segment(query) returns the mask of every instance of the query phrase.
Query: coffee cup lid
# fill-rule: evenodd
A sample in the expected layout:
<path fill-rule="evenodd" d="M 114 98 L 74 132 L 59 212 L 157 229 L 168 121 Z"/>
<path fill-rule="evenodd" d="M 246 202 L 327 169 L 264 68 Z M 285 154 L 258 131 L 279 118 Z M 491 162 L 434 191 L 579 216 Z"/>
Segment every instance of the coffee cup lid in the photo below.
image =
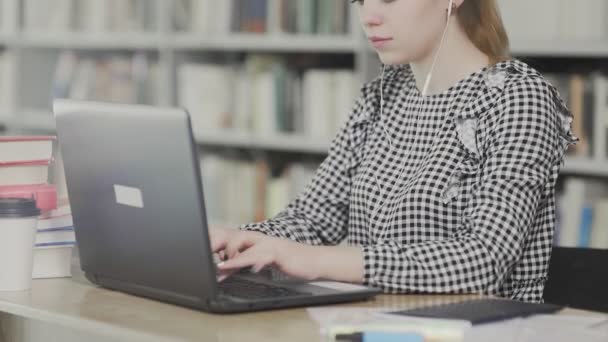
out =
<path fill-rule="evenodd" d="M 0 198 L 0 218 L 11 218 L 32 217 L 40 215 L 40 210 L 37 208 L 35 199 L 15 198 Z"/>

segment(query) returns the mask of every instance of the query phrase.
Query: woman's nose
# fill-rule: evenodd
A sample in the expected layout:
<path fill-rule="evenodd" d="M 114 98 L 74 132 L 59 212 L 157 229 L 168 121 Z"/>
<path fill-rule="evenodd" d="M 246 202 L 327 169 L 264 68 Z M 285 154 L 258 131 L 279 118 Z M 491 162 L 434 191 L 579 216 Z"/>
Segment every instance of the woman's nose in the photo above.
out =
<path fill-rule="evenodd" d="M 382 16 L 377 7 L 374 3 L 374 1 L 366 1 L 359 7 L 359 14 L 361 22 L 364 27 L 371 27 L 380 25 L 382 22 Z"/>

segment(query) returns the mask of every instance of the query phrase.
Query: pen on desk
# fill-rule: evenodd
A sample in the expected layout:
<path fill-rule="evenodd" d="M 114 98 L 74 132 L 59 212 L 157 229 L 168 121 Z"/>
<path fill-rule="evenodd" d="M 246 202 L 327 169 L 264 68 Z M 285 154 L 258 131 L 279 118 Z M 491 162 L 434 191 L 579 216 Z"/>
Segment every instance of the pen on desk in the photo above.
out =
<path fill-rule="evenodd" d="M 397 332 L 385 332 L 370 331 L 366 332 L 360 332 L 340 334 L 335 335 L 335 341 L 338 342 L 424 342 L 424 337 L 420 335 L 415 333 Z"/>

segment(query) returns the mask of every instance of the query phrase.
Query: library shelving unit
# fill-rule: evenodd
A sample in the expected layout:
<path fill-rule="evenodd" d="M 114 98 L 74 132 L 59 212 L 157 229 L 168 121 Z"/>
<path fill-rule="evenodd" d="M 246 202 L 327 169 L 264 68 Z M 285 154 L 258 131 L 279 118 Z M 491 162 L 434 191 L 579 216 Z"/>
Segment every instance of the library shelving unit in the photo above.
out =
<path fill-rule="evenodd" d="M 42 131 L 54 131 L 54 121 L 50 111 L 50 95 L 59 53 L 67 50 L 91 56 L 100 55 L 144 53 L 158 64 L 159 71 L 154 104 L 163 105 L 177 105 L 177 90 L 176 70 L 180 61 L 197 58 L 204 54 L 242 54 L 255 53 L 278 54 L 296 54 L 320 56 L 342 55 L 357 64 L 354 68 L 358 75 L 364 75 L 367 55 L 361 36 L 354 34 L 335 35 L 261 34 L 237 33 L 213 35 L 195 32 L 183 32 L 172 28 L 171 15 L 175 1 L 141 0 L 153 8 L 155 27 L 149 30 L 137 32 L 78 32 L 74 30 L 31 30 L 25 27 L 24 10 L 26 0 L 0 0 L 0 11 L 2 18 L 0 25 L 0 52 L 4 54 L 3 83 L 6 87 L 1 90 L 5 99 L 0 108 L 0 122 L 9 131 L 29 130 Z M 293 150 L 308 153 L 323 153 L 325 149 L 320 145 L 300 137 L 278 136 L 274 138 L 265 137 L 259 141 L 252 136 L 237 134 L 232 135 L 227 132 L 210 136 L 199 135 L 201 144 L 227 145 L 265 149 Z"/>
<path fill-rule="evenodd" d="M 244 56 L 256 54 L 287 56 L 313 60 L 312 65 L 332 61 L 331 66 L 353 71 L 356 83 L 360 84 L 378 75 L 380 67 L 377 57 L 368 44 L 359 26 L 357 15 L 351 6 L 347 14 L 346 32 L 339 34 L 249 33 L 205 33 L 177 25 L 177 4 L 181 1 L 210 1 L 206 0 L 122 0 L 141 2 L 146 17 L 140 28 L 119 31 L 107 30 L 81 30 L 71 27 L 55 29 L 30 29 L 26 23 L 27 2 L 36 0 L 0 0 L 0 123 L 4 128 L 4 133 L 54 133 L 55 124 L 50 105 L 59 67 L 65 51 L 91 58 L 142 55 L 145 67 L 154 64 L 154 83 L 147 95 L 132 102 L 166 106 L 179 105 L 180 89 L 178 78 L 180 66 L 187 63 L 211 60 L 243 62 Z M 321 161 L 327 152 L 329 139 L 321 139 L 304 134 L 286 133 L 261 134 L 235 130 L 217 130 L 210 132 L 195 131 L 196 139 L 202 149 L 219 150 L 233 155 L 244 152 L 259 158 L 271 158 L 276 155 L 291 161 L 312 160 Z M 512 39 L 511 43 L 513 56 L 533 60 L 542 65 L 547 60 L 558 58 L 562 60 L 599 60 L 608 57 L 608 41 L 586 41 L 576 40 L 556 41 Z M 562 174 L 598 178 L 608 177 L 608 158 L 567 157 Z M 112 0 L 58 0 L 58 3 L 82 3 L 103 2 Z M 76 21 L 72 13 L 71 21 Z"/>
<path fill-rule="evenodd" d="M 156 26 L 151 30 L 139 32 L 107 32 L 85 33 L 66 30 L 54 32 L 50 30 L 41 31 L 29 30 L 24 25 L 24 0 L 0 0 L 0 50 L 5 55 L 2 76 L 4 102 L 1 109 L 0 122 L 8 131 L 34 131 L 53 132 L 54 120 L 50 112 L 48 94 L 58 53 L 63 50 L 71 50 L 89 54 L 101 54 L 142 52 L 150 55 L 157 60 L 159 67 L 155 105 L 176 105 L 176 61 L 182 56 L 196 55 L 208 52 L 241 54 L 254 53 L 298 54 L 320 56 L 336 54 L 348 56 L 353 61 L 352 66 L 360 81 L 368 80 L 378 72 L 378 62 L 359 29 L 355 13 L 351 13 L 351 31 L 344 35 L 252 34 L 236 33 L 216 36 L 195 32 L 186 33 L 173 28 L 171 23 L 174 1 L 145 0 L 154 10 Z M 322 155 L 326 153 L 327 143 L 301 136 L 285 134 L 273 136 L 259 136 L 243 133 L 222 132 L 215 134 L 197 134 L 197 140 L 202 145 L 217 146 Z M 512 51 L 514 55 L 540 59 L 548 57 L 601 58 L 608 56 L 608 42 L 575 42 L 512 41 Z M 582 158 L 568 158 L 563 172 L 583 175 L 608 176 L 608 161 Z"/>

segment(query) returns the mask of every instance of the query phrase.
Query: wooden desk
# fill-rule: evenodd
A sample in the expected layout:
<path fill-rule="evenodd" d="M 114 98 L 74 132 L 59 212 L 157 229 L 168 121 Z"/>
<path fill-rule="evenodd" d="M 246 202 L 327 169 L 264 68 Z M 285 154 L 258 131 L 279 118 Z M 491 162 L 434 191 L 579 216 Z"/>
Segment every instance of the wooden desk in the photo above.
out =
<path fill-rule="evenodd" d="M 195 341 L 295 341 L 321 341 L 318 324 L 312 320 L 305 309 L 292 309 L 233 315 L 214 315 L 95 287 L 86 281 L 79 272 L 73 278 L 34 280 L 32 290 L 25 292 L 0 292 L 0 309 L 5 341 L 38 341 L 50 339 L 54 341 Z M 461 300 L 463 296 L 378 296 L 374 301 L 347 304 L 351 306 L 379 306 L 400 309 L 434 303 Z M 569 313 L 578 312 L 569 309 Z"/>

